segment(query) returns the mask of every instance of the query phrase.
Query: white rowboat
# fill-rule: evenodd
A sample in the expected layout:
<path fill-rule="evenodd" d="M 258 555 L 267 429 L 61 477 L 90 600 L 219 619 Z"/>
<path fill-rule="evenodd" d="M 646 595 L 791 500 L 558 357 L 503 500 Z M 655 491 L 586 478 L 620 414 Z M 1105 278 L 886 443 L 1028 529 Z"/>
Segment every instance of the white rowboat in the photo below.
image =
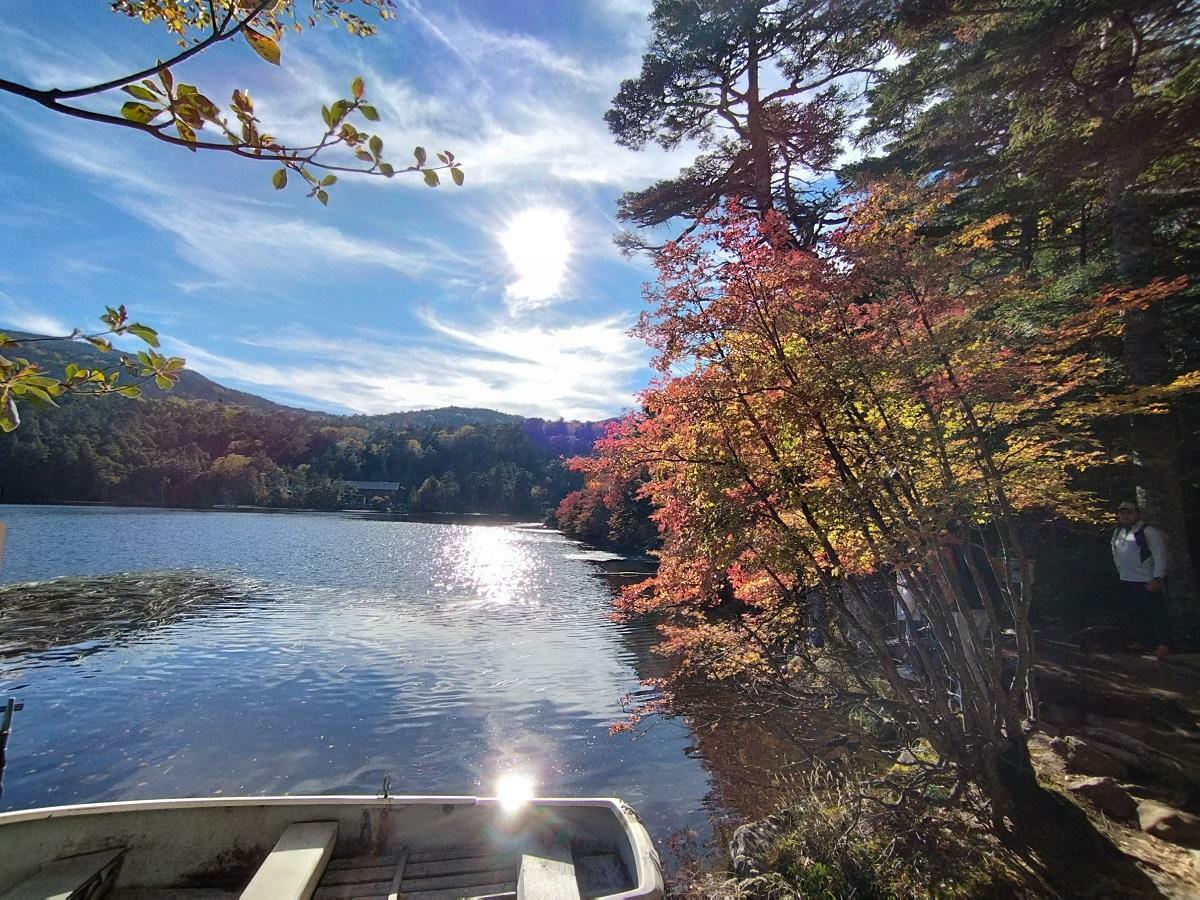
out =
<path fill-rule="evenodd" d="M 613 799 L 533 799 L 509 809 L 497 799 L 462 796 L 276 796 L 133 801 L 53 807 L 0 814 L 0 900 L 43 900 L 47 898 L 137 900 L 153 898 L 280 900 L 360 898 L 431 900 L 472 897 L 566 900 L 573 898 L 660 898 L 664 893 L 659 861 L 646 830 L 626 803 Z"/>

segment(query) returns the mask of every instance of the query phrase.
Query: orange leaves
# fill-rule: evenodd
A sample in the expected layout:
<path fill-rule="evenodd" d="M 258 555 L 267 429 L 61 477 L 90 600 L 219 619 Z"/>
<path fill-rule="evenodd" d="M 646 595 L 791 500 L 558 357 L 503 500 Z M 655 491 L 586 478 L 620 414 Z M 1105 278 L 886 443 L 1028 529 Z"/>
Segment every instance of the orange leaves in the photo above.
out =
<path fill-rule="evenodd" d="M 974 251 L 988 249 L 994 246 L 995 242 L 992 232 L 998 228 L 1011 222 L 1013 218 L 1007 214 L 995 214 L 982 222 L 967 226 L 955 235 L 954 242 L 959 246 Z"/>
<path fill-rule="evenodd" d="M 622 611 L 666 615 L 665 649 L 696 670 L 740 677 L 771 662 L 747 639 L 756 627 L 771 642 L 774 628 L 801 628 L 800 597 L 804 589 L 833 580 L 867 577 L 898 554 L 907 559 L 952 516 L 985 521 L 995 514 L 1001 491 L 1015 508 L 1038 506 L 1084 516 L 1088 502 L 1070 488 L 1070 470 L 1095 462 L 1096 446 L 1060 425 L 1062 395 L 1085 381 L 1093 363 L 1086 352 L 1055 358 L 1042 340 L 1021 348 L 1002 345 L 981 310 L 1011 285 L 1003 280 L 981 285 L 962 268 L 1005 219 L 997 217 L 948 237 L 930 238 L 923 229 L 953 198 L 953 179 L 926 190 L 888 182 L 857 198 L 850 225 L 839 235 L 837 260 L 793 251 L 770 240 L 769 227 L 731 207 L 714 223 L 665 249 L 638 331 L 657 352 L 662 379 L 641 397 L 646 413 L 623 420 L 598 445 L 599 459 L 576 464 L 592 481 L 636 470 L 648 474 L 642 493 L 652 501 L 663 542 L 657 577 L 624 593 Z M 1170 294 L 1163 286 L 1120 300 L 1125 307 Z M 1081 334 L 1087 322 L 1065 328 L 1064 334 Z M 1191 390 L 1200 375 L 1177 387 Z"/>

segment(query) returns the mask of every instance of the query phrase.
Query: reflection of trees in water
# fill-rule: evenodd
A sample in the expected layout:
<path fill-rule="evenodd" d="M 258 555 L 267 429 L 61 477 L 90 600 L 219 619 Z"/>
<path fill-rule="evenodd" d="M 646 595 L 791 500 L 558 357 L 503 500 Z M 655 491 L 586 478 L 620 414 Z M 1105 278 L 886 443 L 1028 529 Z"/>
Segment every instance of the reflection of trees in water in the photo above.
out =
<path fill-rule="evenodd" d="M 223 608 L 241 603 L 246 591 L 237 589 L 227 580 L 192 572 L 161 572 L 61 578 L 38 582 L 0 585 L 0 661 L 45 654 L 70 646 L 72 657 L 87 655 L 135 639 L 152 630 L 213 609 L 218 604 Z"/>
<path fill-rule="evenodd" d="M 754 697 L 715 684 L 684 684 L 678 686 L 673 697 L 672 710 L 684 717 L 696 739 L 695 755 L 713 778 L 716 806 L 740 818 L 761 818 L 772 813 L 804 786 L 807 776 L 816 769 L 828 767 L 860 768 L 864 762 L 856 739 L 848 734 L 847 709 L 843 706 L 790 708 L 769 695 Z"/>
<path fill-rule="evenodd" d="M 759 697 L 709 682 L 693 680 L 674 684 L 665 713 L 682 717 L 696 739 L 688 754 L 699 760 L 712 779 L 713 789 L 704 802 L 715 818 L 760 818 L 776 811 L 816 766 L 860 767 L 863 762 L 855 739 L 848 732 L 848 709 L 844 706 L 790 708 L 767 689 Z M 640 680 L 650 683 L 666 677 L 674 667 L 671 660 L 653 650 L 660 639 L 651 616 L 625 622 L 618 631 Z M 596 574 L 607 579 L 615 592 L 653 571 L 653 563 L 631 559 L 595 561 L 602 570 Z M 661 694 L 651 683 L 625 697 L 628 708 L 651 705 Z M 654 727 L 648 720 L 638 727 Z"/>

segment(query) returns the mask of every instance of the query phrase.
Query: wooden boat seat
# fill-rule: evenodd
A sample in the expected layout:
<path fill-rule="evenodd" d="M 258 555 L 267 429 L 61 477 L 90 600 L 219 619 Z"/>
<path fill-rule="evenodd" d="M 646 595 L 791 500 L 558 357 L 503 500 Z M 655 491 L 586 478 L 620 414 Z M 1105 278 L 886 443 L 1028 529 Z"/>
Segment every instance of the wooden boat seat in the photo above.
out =
<path fill-rule="evenodd" d="M 304 822 L 291 824 L 279 839 L 241 895 L 241 900 L 310 900 L 334 849 L 338 827 L 336 822 Z"/>
<path fill-rule="evenodd" d="M 105 896 L 111 891 L 127 849 L 119 848 L 79 855 L 55 860 L 42 866 L 21 884 L 4 893 L 0 900 L 94 900 Z"/>
<path fill-rule="evenodd" d="M 540 841 L 533 851 L 522 855 L 518 877 L 516 900 L 579 900 L 580 896 L 573 858 L 569 842 L 565 840 Z"/>

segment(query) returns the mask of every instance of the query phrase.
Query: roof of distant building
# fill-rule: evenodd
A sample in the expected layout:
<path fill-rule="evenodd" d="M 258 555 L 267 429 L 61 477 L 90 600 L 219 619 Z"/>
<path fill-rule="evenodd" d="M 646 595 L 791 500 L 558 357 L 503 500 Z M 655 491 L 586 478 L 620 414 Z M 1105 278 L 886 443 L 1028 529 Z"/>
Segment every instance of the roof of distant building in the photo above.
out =
<path fill-rule="evenodd" d="M 400 482 L 382 481 L 362 481 L 348 480 L 344 483 L 357 490 L 365 492 L 368 491 L 374 491 L 395 492 L 400 490 Z"/>

